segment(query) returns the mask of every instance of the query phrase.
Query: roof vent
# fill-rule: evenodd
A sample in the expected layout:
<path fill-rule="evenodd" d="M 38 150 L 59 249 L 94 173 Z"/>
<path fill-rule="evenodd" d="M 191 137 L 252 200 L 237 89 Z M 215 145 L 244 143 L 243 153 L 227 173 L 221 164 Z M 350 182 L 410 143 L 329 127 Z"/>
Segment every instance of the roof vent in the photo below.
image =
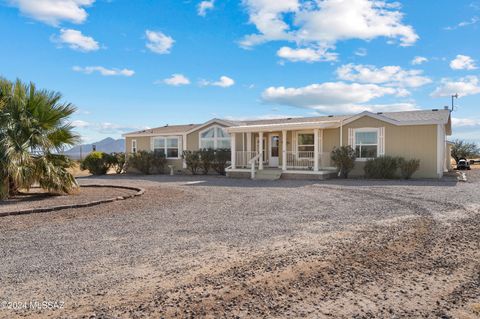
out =
<path fill-rule="evenodd" d="M 383 114 L 383 112 L 377 112 L 378 116 L 379 115 Z"/>
<path fill-rule="evenodd" d="M 450 107 L 448 106 L 444 106 L 444 110 L 450 110 Z"/>
<path fill-rule="evenodd" d="M 293 118 L 290 117 L 288 118 L 287 119 L 287 120 L 291 120 Z"/>
<path fill-rule="evenodd" d="M 437 109 L 432 109 L 433 112 L 434 110 L 434 112 L 439 110 Z"/>
<path fill-rule="evenodd" d="M 333 115 L 328 115 L 328 117 L 333 117 Z"/>
<path fill-rule="evenodd" d="M 170 124 L 166 124 L 165 127 L 168 127 L 169 125 Z"/>

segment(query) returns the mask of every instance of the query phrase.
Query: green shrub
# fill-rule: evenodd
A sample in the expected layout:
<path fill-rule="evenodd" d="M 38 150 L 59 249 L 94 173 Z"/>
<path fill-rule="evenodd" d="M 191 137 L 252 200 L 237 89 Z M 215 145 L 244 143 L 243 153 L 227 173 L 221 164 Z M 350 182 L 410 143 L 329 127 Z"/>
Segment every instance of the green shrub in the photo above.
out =
<path fill-rule="evenodd" d="M 84 170 L 88 170 L 91 174 L 96 175 L 105 175 L 108 171 L 110 167 L 110 160 L 109 155 L 103 152 L 91 152 L 81 163 L 80 169 Z"/>
<path fill-rule="evenodd" d="M 182 156 L 185 161 L 188 170 L 190 170 L 193 175 L 196 175 L 201 164 L 200 157 L 200 152 L 198 151 L 184 151 L 182 155 Z"/>
<path fill-rule="evenodd" d="M 399 162 L 400 158 L 389 156 L 383 156 L 367 160 L 364 169 L 366 178 L 379 179 L 392 179 L 396 178 L 396 174 L 398 167 Z"/>
<path fill-rule="evenodd" d="M 338 148 L 334 148 L 331 154 L 331 159 L 334 164 L 337 168 L 339 175 L 344 178 L 348 178 L 349 172 L 354 168 L 356 156 L 355 151 L 352 147 L 347 145 L 348 146 L 343 146 Z"/>
<path fill-rule="evenodd" d="M 166 159 L 164 155 L 158 152 L 140 151 L 131 156 L 129 159 L 129 166 L 134 168 L 147 175 L 155 173 L 163 173 L 166 163 Z"/>
<path fill-rule="evenodd" d="M 401 177 L 405 179 L 410 179 L 413 174 L 419 169 L 420 164 L 420 160 L 418 159 L 405 160 L 404 158 L 400 158 L 398 163 L 400 170 Z"/>
<path fill-rule="evenodd" d="M 202 170 L 202 173 L 206 175 L 212 167 L 213 164 L 215 160 L 215 154 L 214 150 L 210 149 L 203 149 L 199 151 L 200 157 L 200 166 Z"/>
<path fill-rule="evenodd" d="M 226 174 L 226 168 L 228 163 L 231 159 L 231 153 L 230 149 L 218 149 L 214 151 L 214 159 L 212 164 L 212 168 L 219 174 L 224 175 Z"/>
<path fill-rule="evenodd" d="M 117 153 L 113 153 L 109 155 L 108 160 L 111 168 L 112 166 L 115 170 L 116 174 L 120 174 L 124 172 L 126 169 L 126 157 L 125 153 L 121 152 Z"/>

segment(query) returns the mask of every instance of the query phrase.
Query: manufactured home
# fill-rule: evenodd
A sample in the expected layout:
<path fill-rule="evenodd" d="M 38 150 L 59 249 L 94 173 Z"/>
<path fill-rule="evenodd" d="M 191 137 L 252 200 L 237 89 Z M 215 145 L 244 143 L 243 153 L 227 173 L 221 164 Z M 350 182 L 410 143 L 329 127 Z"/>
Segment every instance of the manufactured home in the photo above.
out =
<path fill-rule="evenodd" d="M 355 149 L 357 157 L 355 168 L 350 175 L 362 175 L 364 163 L 371 158 L 388 155 L 420 160 L 420 167 L 413 177 L 420 178 L 440 178 L 448 168 L 450 159 L 446 139 L 452 132 L 450 111 L 445 109 L 434 109 L 413 111 L 373 113 L 367 111 L 354 115 L 284 118 L 267 120 L 235 121 L 220 119 L 213 119 L 203 124 L 171 125 L 124 134 L 127 153 L 134 153 L 141 150 L 158 151 L 166 156 L 168 164 L 174 166 L 177 171 L 186 169 L 186 165 L 182 158 L 182 151 L 189 150 L 229 148 L 232 152 L 231 162 L 227 172 L 227 176 L 249 176 L 252 171 L 260 172 L 264 170 L 274 171 L 283 177 L 322 178 L 331 174 L 335 170 L 330 160 L 331 151 L 336 147 L 350 145 Z"/>

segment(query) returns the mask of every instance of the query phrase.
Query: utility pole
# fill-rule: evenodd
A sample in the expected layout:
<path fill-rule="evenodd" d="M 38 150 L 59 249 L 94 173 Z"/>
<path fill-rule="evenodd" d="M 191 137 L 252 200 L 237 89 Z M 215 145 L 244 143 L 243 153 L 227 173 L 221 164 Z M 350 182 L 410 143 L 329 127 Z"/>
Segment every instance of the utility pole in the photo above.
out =
<path fill-rule="evenodd" d="M 457 92 L 456 94 L 452 95 L 451 98 L 452 99 L 451 102 L 451 111 L 453 112 L 455 107 L 454 103 L 454 99 L 458 99 L 459 96 Z"/>

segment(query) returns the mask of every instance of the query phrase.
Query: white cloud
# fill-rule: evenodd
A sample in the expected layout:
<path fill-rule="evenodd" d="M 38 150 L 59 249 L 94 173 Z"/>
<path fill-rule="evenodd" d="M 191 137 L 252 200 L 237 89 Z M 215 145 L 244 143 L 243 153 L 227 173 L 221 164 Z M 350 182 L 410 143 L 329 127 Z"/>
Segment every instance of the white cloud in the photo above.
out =
<path fill-rule="evenodd" d="M 327 61 L 336 61 L 338 56 L 336 53 L 329 52 L 328 48 L 324 49 L 303 48 L 293 49 L 289 47 L 282 47 L 277 51 L 277 55 L 282 58 L 293 62 L 297 62 L 302 61 L 312 63 L 310 62 Z"/>
<path fill-rule="evenodd" d="M 71 69 L 76 72 L 79 72 L 87 74 L 91 74 L 95 72 L 97 72 L 104 76 L 125 76 L 130 77 L 134 75 L 136 73 L 132 70 L 126 69 L 115 69 L 117 68 L 110 69 L 100 66 L 91 66 L 83 67 L 75 66 Z"/>
<path fill-rule="evenodd" d="M 63 21 L 79 24 L 83 23 L 86 19 L 88 15 L 84 8 L 92 5 L 96 0 L 9 0 L 9 3 L 14 6 L 19 8 L 20 12 L 27 16 L 42 22 L 52 25 L 57 26 Z"/>
<path fill-rule="evenodd" d="M 414 65 L 418 65 L 428 62 L 428 59 L 425 57 L 420 56 L 416 56 L 416 58 L 415 56 L 413 60 L 412 58 L 411 64 Z"/>
<path fill-rule="evenodd" d="M 362 57 L 367 56 L 368 52 L 366 48 L 361 48 L 357 49 L 354 53 L 356 55 Z"/>
<path fill-rule="evenodd" d="M 472 70 L 477 69 L 475 62 L 471 57 L 464 55 L 457 55 L 455 59 L 450 62 L 450 67 L 455 70 Z"/>
<path fill-rule="evenodd" d="M 80 128 L 85 128 L 90 126 L 91 124 L 88 122 L 81 120 L 75 120 L 71 122 L 71 124 L 73 127 Z"/>
<path fill-rule="evenodd" d="M 298 88 L 272 87 L 268 88 L 263 92 L 262 97 L 263 101 L 284 105 L 313 109 L 327 113 L 347 113 L 360 112 L 366 110 L 376 111 L 377 110 L 400 110 L 415 109 L 414 105 L 409 103 L 401 103 L 386 105 L 370 105 L 364 104 L 374 99 L 390 95 L 396 95 L 399 90 L 389 87 L 384 87 L 374 84 L 367 84 L 336 82 L 325 82 L 327 83 L 315 84 Z"/>
<path fill-rule="evenodd" d="M 200 86 L 216 86 L 224 88 L 230 87 L 234 85 L 235 83 L 235 81 L 231 78 L 227 76 L 221 76 L 219 80 L 219 81 L 210 82 L 210 81 L 205 80 L 201 80 L 200 82 Z"/>
<path fill-rule="evenodd" d="M 454 26 L 450 26 L 443 28 L 446 30 L 455 30 L 459 28 L 465 27 L 471 25 L 477 24 L 480 20 L 480 18 L 476 16 L 475 16 L 470 19 L 471 20 L 463 21 Z"/>
<path fill-rule="evenodd" d="M 170 53 L 171 48 L 172 48 L 175 41 L 172 37 L 168 36 L 161 32 L 152 31 L 147 29 L 145 33 L 147 40 L 146 47 L 150 50 L 155 53 L 162 54 L 166 54 Z"/>
<path fill-rule="evenodd" d="M 413 88 L 422 86 L 432 82 L 428 77 L 422 76 L 423 71 L 419 70 L 404 70 L 399 66 L 385 66 L 380 68 L 370 65 L 362 65 L 349 64 L 339 67 L 336 71 L 337 75 L 339 79 L 344 80 L 363 83 L 384 84 L 388 86 L 413 87 Z"/>
<path fill-rule="evenodd" d="M 85 52 L 95 51 L 100 48 L 99 43 L 91 37 L 83 35 L 81 31 L 70 29 L 61 29 L 59 37 L 53 37 L 52 41 L 61 45 L 63 44 L 68 45 L 71 49 L 80 51 Z"/>
<path fill-rule="evenodd" d="M 465 127 L 480 126 L 480 119 L 462 118 L 452 118 L 452 122 L 453 126 L 458 127 Z"/>
<path fill-rule="evenodd" d="M 198 10 L 198 15 L 202 16 L 206 16 L 208 10 L 213 10 L 214 8 L 214 6 L 215 0 L 207 0 L 209 1 L 204 1 L 200 2 L 197 8 Z"/>
<path fill-rule="evenodd" d="M 379 37 L 386 37 L 392 39 L 399 39 L 402 46 L 409 46 L 417 41 L 418 36 L 412 27 L 402 23 L 403 14 L 399 10 L 399 6 L 384 1 L 362 0 L 354 0 L 346 1 L 332 0 L 300 2 L 299 0 L 242 0 L 248 11 L 250 23 L 256 26 L 258 33 L 245 36 L 240 44 L 244 47 L 249 47 L 269 41 L 288 41 L 297 43 L 300 47 L 314 45 L 321 47 L 334 47 L 337 41 L 353 39 L 369 40 Z"/>
<path fill-rule="evenodd" d="M 163 82 L 164 83 L 168 85 L 175 86 L 189 85 L 191 83 L 189 79 L 185 76 L 181 74 L 173 74 L 170 78 L 164 79 Z"/>
<path fill-rule="evenodd" d="M 449 79 L 442 79 L 440 86 L 436 88 L 434 92 L 430 93 L 432 97 L 449 97 L 454 94 L 458 93 L 460 97 L 471 95 L 479 94 L 480 92 L 479 78 L 475 76 L 468 76 L 459 79 L 458 81 L 453 81 Z"/>

